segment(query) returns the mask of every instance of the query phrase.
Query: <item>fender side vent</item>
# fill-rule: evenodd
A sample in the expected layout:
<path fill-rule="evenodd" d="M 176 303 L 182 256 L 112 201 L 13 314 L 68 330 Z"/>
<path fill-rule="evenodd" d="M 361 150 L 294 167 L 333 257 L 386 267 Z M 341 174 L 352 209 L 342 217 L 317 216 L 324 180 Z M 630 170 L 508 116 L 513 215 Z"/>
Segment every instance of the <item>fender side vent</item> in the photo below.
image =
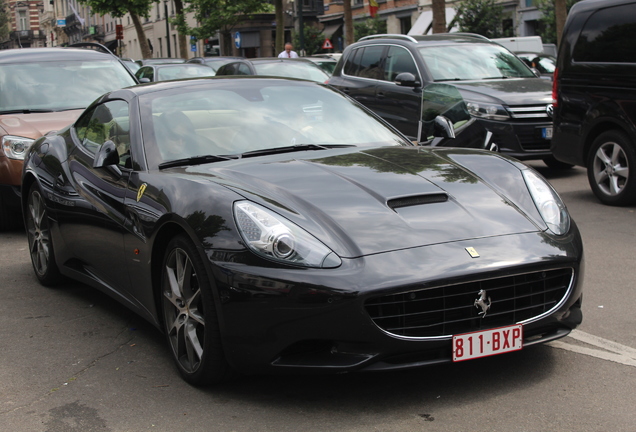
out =
<path fill-rule="evenodd" d="M 448 201 L 448 195 L 445 193 L 438 193 L 436 194 L 419 195 L 417 196 L 403 197 L 389 200 L 387 203 L 390 208 L 395 210 L 397 208 L 413 206 L 428 204 L 445 202 Z"/>

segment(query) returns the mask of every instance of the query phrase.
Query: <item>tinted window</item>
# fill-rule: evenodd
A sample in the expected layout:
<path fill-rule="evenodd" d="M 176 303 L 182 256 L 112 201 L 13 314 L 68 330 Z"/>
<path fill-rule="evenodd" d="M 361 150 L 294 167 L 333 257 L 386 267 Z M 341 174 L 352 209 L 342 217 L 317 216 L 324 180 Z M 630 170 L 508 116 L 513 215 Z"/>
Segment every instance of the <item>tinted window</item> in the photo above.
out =
<path fill-rule="evenodd" d="M 129 121 L 127 102 L 121 101 L 111 101 L 106 103 L 98 105 L 90 112 L 85 114 L 76 124 L 76 132 L 80 140 L 83 147 L 87 149 L 90 153 L 95 154 L 101 145 L 108 140 L 113 141 L 117 147 L 118 153 L 120 156 L 120 165 L 125 166 L 130 152 Z"/>
<path fill-rule="evenodd" d="M 384 75 L 382 67 L 382 55 L 385 49 L 385 46 L 373 46 L 369 47 L 365 47 L 360 62 L 360 66 L 356 76 L 367 78 L 378 79 L 383 79 Z"/>
<path fill-rule="evenodd" d="M 581 62 L 603 62 L 636 63 L 636 16 L 634 4 L 602 9 L 592 14 L 585 24 L 574 49 L 573 60 Z"/>
<path fill-rule="evenodd" d="M 357 49 L 348 57 L 344 66 L 344 73 L 348 75 L 356 75 L 359 68 L 359 64 L 361 56 L 362 49 Z"/>
<path fill-rule="evenodd" d="M 398 74 L 405 72 L 412 73 L 417 79 L 419 76 L 418 71 L 414 61 L 410 53 L 402 47 L 393 46 L 389 48 L 387 57 L 384 68 L 385 72 L 385 79 L 388 81 L 394 81 Z"/>
<path fill-rule="evenodd" d="M 239 75 L 251 75 L 251 72 L 249 67 L 245 64 L 237 64 L 238 67 L 236 68 L 237 70 L 236 74 Z"/>

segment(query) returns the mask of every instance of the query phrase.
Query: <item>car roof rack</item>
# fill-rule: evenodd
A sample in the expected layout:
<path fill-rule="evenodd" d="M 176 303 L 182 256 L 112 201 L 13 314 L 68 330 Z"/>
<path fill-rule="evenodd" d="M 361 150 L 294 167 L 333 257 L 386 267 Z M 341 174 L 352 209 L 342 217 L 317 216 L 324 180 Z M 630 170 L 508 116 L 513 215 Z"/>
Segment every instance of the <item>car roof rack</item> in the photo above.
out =
<path fill-rule="evenodd" d="M 412 42 L 417 43 L 417 40 L 411 36 L 402 34 L 377 34 L 375 35 L 371 35 L 363 37 L 358 40 L 359 41 L 374 39 L 388 38 L 393 39 L 397 39 L 406 40 Z"/>

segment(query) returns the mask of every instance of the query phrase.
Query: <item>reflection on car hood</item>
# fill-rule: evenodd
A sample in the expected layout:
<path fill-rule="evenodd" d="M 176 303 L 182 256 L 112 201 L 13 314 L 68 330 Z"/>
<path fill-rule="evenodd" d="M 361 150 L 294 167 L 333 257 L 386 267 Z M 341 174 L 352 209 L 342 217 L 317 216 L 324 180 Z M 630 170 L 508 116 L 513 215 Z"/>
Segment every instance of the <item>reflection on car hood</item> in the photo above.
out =
<path fill-rule="evenodd" d="M 69 125 L 75 121 L 83 111 L 83 109 L 66 111 L 43 113 L 0 115 L 0 127 L 9 135 L 17 136 L 36 139 L 53 130 L 59 130 Z"/>
<path fill-rule="evenodd" d="M 343 257 L 351 257 L 453 241 L 537 231 L 537 227 L 486 184 L 465 169 L 427 150 L 403 147 L 385 147 L 365 150 L 346 149 L 294 154 L 297 158 L 268 157 L 191 167 L 185 172 L 213 175 L 215 180 L 225 184 L 246 198 L 260 203 L 282 214 L 310 232 Z M 402 199 L 416 197 L 420 203 L 413 206 L 390 208 Z M 492 158 L 486 152 L 483 157 Z"/>
<path fill-rule="evenodd" d="M 476 95 L 483 95 L 487 97 L 492 98 L 492 102 L 513 106 L 522 105 L 530 105 L 547 104 L 552 103 L 552 86 L 551 82 L 537 78 L 509 78 L 507 79 L 499 79 L 469 82 L 453 83 L 460 91 L 465 99 L 472 100 L 483 100 L 483 96 L 480 97 Z"/>

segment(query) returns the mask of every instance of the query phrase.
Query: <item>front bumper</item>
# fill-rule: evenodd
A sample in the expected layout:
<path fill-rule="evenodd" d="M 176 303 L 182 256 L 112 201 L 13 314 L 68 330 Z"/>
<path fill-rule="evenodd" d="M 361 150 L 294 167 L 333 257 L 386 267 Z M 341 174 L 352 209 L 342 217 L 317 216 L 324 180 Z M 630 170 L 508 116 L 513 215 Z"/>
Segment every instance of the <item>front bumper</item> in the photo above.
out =
<path fill-rule="evenodd" d="M 552 123 L 548 122 L 525 122 L 515 121 L 499 122 L 480 119 L 486 128 L 493 133 L 492 142 L 498 145 L 500 152 L 516 158 L 520 160 L 532 160 L 548 158 L 553 154 L 550 149 L 551 143 L 551 139 L 547 139 L 543 137 L 543 131 L 547 128 L 552 128 Z"/>
<path fill-rule="evenodd" d="M 583 248 L 578 232 L 573 225 L 573 232 L 561 239 L 556 239 L 543 233 L 533 233 L 436 245 L 398 251 L 361 258 L 345 260 L 340 268 L 329 270 L 247 266 L 236 262 L 214 262 L 213 270 L 218 292 L 220 323 L 225 352 L 229 362 L 239 371 L 255 373 L 278 371 L 346 371 L 407 368 L 452 361 L 451 334 L 434 337 L 402 337 L 390 334 L 375 325 L 364 304 L 377 296 L 432 289 L 441 286 L 557 269 L 571 269 L 573 276 L 566 295 L 552 310 L 535 320 L 524 320 L 525 346 L 560 338 L 566 335 L 581 322 L 580 302 L 583 270 Z M 477 248 L 481 257 L 473 258 L 465 251 L 469 247 Z"/>

